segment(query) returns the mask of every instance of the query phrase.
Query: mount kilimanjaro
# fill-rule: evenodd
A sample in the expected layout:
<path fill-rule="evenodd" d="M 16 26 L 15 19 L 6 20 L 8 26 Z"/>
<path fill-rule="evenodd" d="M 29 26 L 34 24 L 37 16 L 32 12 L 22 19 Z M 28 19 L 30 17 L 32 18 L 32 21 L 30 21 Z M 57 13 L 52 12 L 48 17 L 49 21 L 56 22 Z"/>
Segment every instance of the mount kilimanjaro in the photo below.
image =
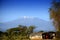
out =
<path fill-rule="evenodd" d="M 0 30 L 3 30 L 4 31 L 10 28 L 18 27 L 18 25 L 24 25 L 28 26 L 32 25 L 36 26 L 35 32 L 36 31 L 42 31 L 40 30 L 47 31 L 55 31 L 55 30 L 54 26 L 53 26 L 51 21 L 47 21 L 37 18 L 20 18 L 9 22 L 1 23 L 0 22 L 0 27 L 1 29 Z"/>

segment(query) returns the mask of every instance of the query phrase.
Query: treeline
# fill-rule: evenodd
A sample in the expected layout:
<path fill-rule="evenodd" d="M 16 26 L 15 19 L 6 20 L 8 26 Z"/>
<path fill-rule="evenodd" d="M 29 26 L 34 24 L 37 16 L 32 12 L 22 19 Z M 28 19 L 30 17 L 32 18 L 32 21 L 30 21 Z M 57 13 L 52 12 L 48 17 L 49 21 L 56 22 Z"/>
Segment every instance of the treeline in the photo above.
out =
<path fill-rule="evenodd" d="M 29 36 L 32 32 L 33 34 L 33 32 L 35 28 L 35 26 L 28 26 L 30 27 L 19 25 L 18 27 L 7 29 L 9 30 L 5 30 L 7 31 L 5 32 L 0 31 L 0 39 L 3 40 L 26 40 L 24 39 L 29 40 Z"/>

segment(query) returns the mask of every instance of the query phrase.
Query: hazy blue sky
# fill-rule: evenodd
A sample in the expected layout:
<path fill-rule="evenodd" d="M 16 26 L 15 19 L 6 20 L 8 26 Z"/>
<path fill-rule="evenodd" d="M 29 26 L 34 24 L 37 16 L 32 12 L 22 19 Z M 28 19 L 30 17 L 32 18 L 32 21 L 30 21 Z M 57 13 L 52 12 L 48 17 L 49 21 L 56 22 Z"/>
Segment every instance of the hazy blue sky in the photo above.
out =
<path fill-rule="evenodd" d="M 49 21 L 49 12 L 48 12 L 51 4 L 51 0 L 0 0 L 0 12 L 1 10 L 0 15 L 0 20 L 1 18 L 0 22 L 6 22 L 14 20 L 20 18 L 21 17 L 28 16 L 32 17 L 30 16 L 35 17 L 37 17 L 44 20 Z"/>

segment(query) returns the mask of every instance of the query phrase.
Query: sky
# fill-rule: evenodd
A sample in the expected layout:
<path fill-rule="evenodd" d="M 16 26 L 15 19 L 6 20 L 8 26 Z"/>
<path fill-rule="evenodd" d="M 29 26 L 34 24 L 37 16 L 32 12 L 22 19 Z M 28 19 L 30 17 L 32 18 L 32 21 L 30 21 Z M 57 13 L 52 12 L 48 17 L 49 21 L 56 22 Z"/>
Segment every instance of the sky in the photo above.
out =
<path fill-rule="evenodd" d="M 48 21 L 50 20 L 49 13 L 49 9 L 51 4 L 51 0 L 0 0 L 0 20 L 1 18 L 0 22 L 8 22 L 13 20 L 18 19 L 21 17 L 35 17 Z"/>

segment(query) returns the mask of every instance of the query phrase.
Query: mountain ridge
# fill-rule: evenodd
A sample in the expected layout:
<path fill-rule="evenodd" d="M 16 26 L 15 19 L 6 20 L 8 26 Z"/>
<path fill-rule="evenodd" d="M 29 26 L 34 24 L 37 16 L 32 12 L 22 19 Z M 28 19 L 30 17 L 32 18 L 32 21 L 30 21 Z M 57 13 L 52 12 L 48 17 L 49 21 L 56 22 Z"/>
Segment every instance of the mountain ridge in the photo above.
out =
<path fill-rule="evenodd" d="M 55 29 L 50 21 L 46 21 L 38 18 L 21 18 L 17 19 L 13 21 L 8 22 L 0 24 L 1 28 L 3 28 L 5 30 L 11 28 L 18 27 L 18 25 L 24 25 L 28 26 L 32 25 L 36 26 L 36 29 L 34 30 L 38 31 L 43 30 L 44 31 L 48 31 L 46 30 L 51 31 L 55 31 Z"/>

